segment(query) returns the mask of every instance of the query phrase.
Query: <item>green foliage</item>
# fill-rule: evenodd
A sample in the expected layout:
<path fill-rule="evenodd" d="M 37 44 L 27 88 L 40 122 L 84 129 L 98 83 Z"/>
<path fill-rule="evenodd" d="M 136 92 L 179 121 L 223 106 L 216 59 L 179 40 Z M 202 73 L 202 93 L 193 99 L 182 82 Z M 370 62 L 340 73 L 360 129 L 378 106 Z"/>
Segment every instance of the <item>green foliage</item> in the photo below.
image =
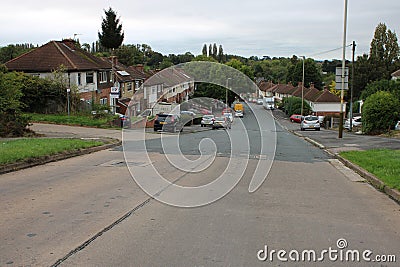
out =
<path fill-rule="evenodd" d="M 16 44 L 14 45 L 9 45 L 5 47 L 1 47 L 0 50 L 0 64 L 2 63 L 6 63 L 6 62 L 19 56 L 20 55 L 25 53 L 33 49 L 35 47 L 31 44 Z"/>
<path fill-rule="evenodd" d="M 103 112 L 98 115 L 86 114 L 80 114 L 72 115 L 68 116 L 67 114 L 42 114 L 30 113 L 28 114 L 33 122 L 41 122 L 58 124 L 71 125 L 92 127 L 103 128 L 113 128 L 113 122 L 116 118 L 116 116 L 108 113 Z"/>
<path fill-rule="evenodd" d="M 283 108 L 288 115 L 290 116 L 294 114 L 301 114 L 301 102 L 302 102 L 301 98 L 297 97 L 285 97 L 287 98 L 283 98 L 282 102 Z M 309 104 L 305 101 L 303 101 L 303 114 L 304 116 L 312 113 L 312 109 Z"/>
<path fill-rule="evenodd" d="M 311 58 L 307 58 L 304 63 L 304 85 L 308 88 L 312 82 L 316 88 L 321 88 L 322 86 L 322 74 L 321 67 L 317 65 L 315 61 Z M 297 60 L 295 64 L 289 67 L 289 72 L 288 79 L 295 85 L 299 83 L 297 82 L 302 82 L 303 78 L 303 61 L 301 60 Z"/>
<path fill-rule="evenodd" d="M 98 32 L 98 35 L 101 45 L 105 47 L 105 48 L 114 49 L 119 48 L 122 43 L 124 38 L 124 34 L 122 31 L 122 25 L 114 10 L 113 11 L 111 7 L 108 10 L 104 10 L 106 16 L 107 17 L 103 18 L 101 28 L 102 26 L 102 33 Z"/>
<path fill-rule="evenodd" d="M 383 91 L 379 91 L 369 96 L 366 100 L 364 104 L 362 109 L 363 113 L 362 122 L 362 129 L 364 133 L 371 134 L 379 134 L 388 131 L 394 127 L 395 123 L 399 120 L 400 114 L 400 102 L 392 93 Z"/>
<path fill-rule="evenodd" d="M 0 137 L 6 137 L 23 136 L 27 132 L 26 127 L 28 124 L 28 117 L 24 116 L 21 112 L 23 105 L 20 100 L 23 95 L 21 89 L 21 84 L 18 79 L 18 73 L 4 73 L 0 72 Z"/>
<path fill-rule="evenodd" d="M 400 99 L 400 81 L 388 80 L 383 79 L 383 80 L 376 81 L 371 83 L 366 86 L 365 90 L 362 91 L 361 96 L 360 98 L 365 100 L 366 98 L 375 93 L 379 91 L 386 91 L 391 92 L 394 96 L 395 98 Z"/>

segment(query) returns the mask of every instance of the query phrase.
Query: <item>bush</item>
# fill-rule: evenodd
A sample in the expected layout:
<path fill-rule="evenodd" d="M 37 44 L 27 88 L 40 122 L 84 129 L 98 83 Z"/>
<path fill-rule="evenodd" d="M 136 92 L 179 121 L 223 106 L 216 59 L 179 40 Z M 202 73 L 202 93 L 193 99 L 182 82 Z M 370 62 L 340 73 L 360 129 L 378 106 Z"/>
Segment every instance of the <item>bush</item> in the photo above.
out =
<path fill-rule="evenodd" d="M 302 102 L 301 98 L 297 97 L 288 97 L 283 99 L 283 108 L 287 115 L 292 116 L 290 115 L 296 114 L 300 114 L 301 112 L 301 102 Z M 303 101 L 303 115 L 307 115 L 312 113 L 312 110 L 309 104 L 305 101 Z"/>
<path fill-rule="evenodd" d="M 28 117 L 22 115 L 21 110 L 23 106 L 20 100 L 23 95 L 21 91 L 21 84 L 16 81 L 14 73 L 4 73 L 0 71 L 0 137 L 8 137 L 23 136 L 27 129 L 28 121 Z"/>
<path fill-rule="evenodd" d="M 393 128 L 395 124 L 399 119 L 400 113 L 400 102 L 392 93 L 384 91 L 379 91 L 369 96 L 366 100 L 362 108 L 363 113 L 362 122 L 362 129 L 364 133 L 371 134 L 378 134 L 386 132 Z"/>

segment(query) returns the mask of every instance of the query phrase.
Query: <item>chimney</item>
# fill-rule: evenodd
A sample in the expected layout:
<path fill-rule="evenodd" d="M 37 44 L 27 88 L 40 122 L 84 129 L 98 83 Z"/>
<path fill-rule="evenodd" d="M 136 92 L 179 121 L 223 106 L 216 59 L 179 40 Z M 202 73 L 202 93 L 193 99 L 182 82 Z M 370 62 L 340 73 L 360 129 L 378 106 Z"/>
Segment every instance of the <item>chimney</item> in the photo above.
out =
<path fill-rule="evenodd" d="M 316 88 L 314 86 L 314 85 L 315 84 L 311 82 L 310 85 L 310 89 Z"/>
<path fill-rule="evenodd" d="M 142 73 L 144 73 L 144 65 L 140 64 L 133 66 L 134 69 L 141 72 Z"/>

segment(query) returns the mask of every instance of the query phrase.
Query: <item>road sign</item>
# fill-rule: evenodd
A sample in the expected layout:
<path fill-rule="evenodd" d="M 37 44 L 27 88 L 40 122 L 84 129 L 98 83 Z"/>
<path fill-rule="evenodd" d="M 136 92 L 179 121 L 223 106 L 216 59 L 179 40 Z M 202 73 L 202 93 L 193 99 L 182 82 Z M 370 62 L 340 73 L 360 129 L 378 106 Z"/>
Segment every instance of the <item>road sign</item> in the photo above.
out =
<path fill-rule="evenodd" d="M 337 90 L 341 90 L 342 88 L 342 75 L 343 71 L 341 70 L 344 68 L 340 67 L 337 67 L 336 70 L 336 75 L 335 80 L 336 84 L 335 89 Z M 343 90 L 349 90 L 348 83 L 349 68 L 345 66 L 344 74 L 344 86 Z"/>

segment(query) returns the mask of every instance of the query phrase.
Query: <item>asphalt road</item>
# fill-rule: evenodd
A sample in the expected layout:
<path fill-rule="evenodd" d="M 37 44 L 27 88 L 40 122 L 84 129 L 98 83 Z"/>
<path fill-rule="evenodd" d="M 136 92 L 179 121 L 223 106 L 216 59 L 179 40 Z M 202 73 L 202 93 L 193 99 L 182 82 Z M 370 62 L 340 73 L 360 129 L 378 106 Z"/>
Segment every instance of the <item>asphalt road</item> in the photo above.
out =
<path fill-rule="evenodd" d="M 400 208 L 397 204 L 365 183 L 358 181 L 350 171 L 339 168 L 338 164 L 321 150 L 288 132 L 279 125 L 265 136 L 256 129 L 271 123 L 273 117 L 259 106 L 253 106 L 257 114 L 262 116 L 258 124 L 248 111 L 242 120 L 249 138 L 248 161 L 243 177 L 228 195 L 210 204 L 192 208 L 181 208 L 164 204 L 145 194 L 133 180 L 124 162 L 127 154 L 128 166 L 145 166 L 143 158 L 134 157 L 142 146 L 139 138 L 130 138 L 126 144 L 125 152 L 135 151 L 124 155 L 121 148 L 104 151 L 0 176 L 0 202 L 4 208 L 0 209 L 0 266 L 48 266 L 54 264 L 64 266 L 285 266 L 289 265 L 338 266 L 382 266 L 376 262 L 361 262 L 332 261 L 325 253 L 323 262 L 286 262 L 278 260 L 276 253 L 264 261 L 257 259 L 264 256 L 263 249 L 292 251 L 315 250 L 318 258 L 322 250 L 337 249 L 337 239 L 347 240 L 347 247 L 340 250 L 345 253 L 348 249 L 361 251 L 371 250 L 374 258 L 377 254 L 394 255 L 400 260 Z M 223 173 L 230 159 L 237 158 L 244 160 L 245 145 L 238 148 L 242 153 L 231 155 L 236 148 L 228 144 L 229 134 L 223 130 L 211 130 L 194 133 L 183 133 L 179 141 L 182 154 L 192 159 L 198 158 L 202 152 L 209 153 L 208 148 L 200 145 L 205 138 L 213 139 L 217 150 L 211 165 L 203 171 L 189 174 L 169 164 L 166 159 L 169 154 L 174 155 L 176 151 L 168 153 L 160 149 L 160 134 L 148 134 L 145 143 L 146 151 L 152 164 L 165 178 L 182 186 L 197 186 L 207 184 Z M 256 192 L 249 193 L 249 186 L 261 154 L 271 151 L 271 139 L 275 133 L 277 142 L 275 157 L 268 177 Z M 239 133 L 240 121 L 235 120 L 231 134 Z M 266 136 L 269 140 L 264 142 L 270 146 L 264 151 L 260 146 Z M 168 194 L 169 187 L 159 193 L 159 197 Z M 383 266 L 395 266 L 399 263 L 384 263 Z M 166 134 L 167 141 L 175 136 Z"/>

